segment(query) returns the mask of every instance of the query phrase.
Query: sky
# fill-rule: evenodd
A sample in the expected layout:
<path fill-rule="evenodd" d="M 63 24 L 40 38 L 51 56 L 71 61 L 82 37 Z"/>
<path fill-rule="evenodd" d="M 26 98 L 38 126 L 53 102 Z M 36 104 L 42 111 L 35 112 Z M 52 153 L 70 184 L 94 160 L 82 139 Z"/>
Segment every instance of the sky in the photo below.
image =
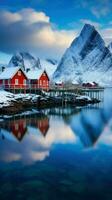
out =
<path fill-rule="evenodd" d="M 53 58 L 60 59 L 64 52 L 69 46 L 74 39 L 78 36 L 85 23 L 90 23 L 88 24 L 94 25 L 104 39 L 106 44 L 112 41 L 112 1 L 110 0 L 55 0 L 57 1 L 49 0 L 0 0 L 0 63 L 4 63 L 9 61 L 11 55 L 19 51 L 27 51 L 32 53 L 36 57 L 49 58 Z"/>

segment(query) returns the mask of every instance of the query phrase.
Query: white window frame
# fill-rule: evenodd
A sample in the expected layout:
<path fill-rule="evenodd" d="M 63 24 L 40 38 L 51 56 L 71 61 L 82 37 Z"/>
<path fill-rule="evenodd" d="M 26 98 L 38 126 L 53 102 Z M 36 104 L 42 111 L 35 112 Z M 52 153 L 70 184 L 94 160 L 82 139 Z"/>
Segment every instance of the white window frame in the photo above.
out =
<path fill-rule="evenodd" d="M 42 86 L 42 80 L 39 81 L 40 86 Z"/>
<path fill-rule="evenodd" d="M 3 79 L 2 82 L 3 85 L 5 85 L 5 79 Z"/>
<path fill-rule="evenodd" d="M 15 85 L 18 85 L 19 84 L 19 80 L 17 79 L 15 79 Z"/>
<path fill-rule="evenodd" d="M 23 85 L 26 85 L 26 79 L 23 80 Z"/>
<path fill-rule="evenodd" d="M 10 78 L 8 81 L 8 85 L 10 85 Z"/>

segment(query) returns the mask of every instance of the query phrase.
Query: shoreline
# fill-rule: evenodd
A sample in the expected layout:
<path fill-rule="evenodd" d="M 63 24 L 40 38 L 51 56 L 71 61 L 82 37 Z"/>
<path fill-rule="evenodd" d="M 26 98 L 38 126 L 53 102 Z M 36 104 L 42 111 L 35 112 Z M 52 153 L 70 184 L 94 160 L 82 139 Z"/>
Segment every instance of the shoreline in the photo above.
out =
<path fill-rule="evenodd" d="M 69 107 L 67 106 L 75 107 L 82 106 L 82 107 L 87 105 L 92 104 L 100 103 L 101 101 L 95 98 L 91 98 L 91 99 L 85 96 L 79 96 L 78 98 L 72 99 L 72 98 L 67 101 L 65 99 L 54 97 L 56 98 L 47 97 L 49 96 L 31 95 L 30 95 L 29 99 L 28 96 L 26 98 L 25 95 L 21 95 L 23 96 L 20 96 L 16 99 L 10 99 L 12 100 L 8 103 L 9 104 L 4 106 L 4 105 L 0 107 L 0 116 L 7 115 L 7 116 L 20 114 L 24 112 L 32 111 L 34 108 L 36 112 L 40 112 L 41 110 L 46 108 L 61 107 Z"/>

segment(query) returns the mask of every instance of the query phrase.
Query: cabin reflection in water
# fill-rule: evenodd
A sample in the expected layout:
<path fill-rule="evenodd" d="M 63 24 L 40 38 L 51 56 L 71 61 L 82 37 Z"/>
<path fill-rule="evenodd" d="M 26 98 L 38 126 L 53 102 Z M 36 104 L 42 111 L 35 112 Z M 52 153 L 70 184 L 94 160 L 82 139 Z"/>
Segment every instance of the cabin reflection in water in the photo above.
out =
<path fill-rule="evenodd" d="M 9 120 L 6 122 L 1 124 L 1 129 L 2 139 L 5 139 L 6 135 L 5 132 L 8 133 L 12 134 L 18 141 L 22 141 L 26 133 L 27 134 L 29 132 L 28 127 L 30 126 L 34 127 L 37 131 L 37 133 L 39 129 L 39 132 L 45 137 L 48 131 L 49 127 L 49 119 L 48 117 L 44 115 L 40 116 L 33 116 L 35 115 L 28 117 L 30 118 L 25 117 L 17 119 L 13 119 Z"/>
<path fill-rule="evenodd" d="M 84 148 L 93 147 L 98 141 L 108 121 L 112 115 L 111 113 L 111 109 L 107 110 L 102 109 L 95 107 L 86 107 L 81 110 L 80 108 L 66 109 L 54 108 L 56 109 L 49 109 L 45 110 L 45 113 L 37 115 L 21 116 L 17 119 L 6 120 L 4 123 L 1 123 L 1 127 L 2 131 L 1 132 L 3 140 L 5 137 L 8 138 L 7 135 L 9 133 L 14 136 L 18 141 L 22 141 L 25 135 L 26 134 L 30 134 L 34 135 L 35 134 L 38 138 L 38 133 L 42 134 L 45 137 L 47 134 L 49 129 L 49 133 L 60 133 L 60 127 L 62 131 L 62 135 L 64 134 L 68 134 L 65 129 L 66 125 L 72 130 L 72 134 L 74 134 L 79 140 L 79 141 Z M 59 122 L 59 127 L 55 125 Z M 47 139 L 48 141 L 49 139 L 49 135 Z M 92 115 L 91 112 L 91 108 L 92 110 Z M 56 130 L 53 128 L 56 127 Z"/>
<path fill-rule="evenodd" d="M 45 137 L 49 129 L 49 118 L 45 115 L 40 115 L 40 117 L 36 118 L 31 118 L 31 126 L 39 129 L 39 130 L 44 137 Z"/>
<path fill-rule="evenodd" d="M 8 127 L 10 128 L 10 132 L 20 141 L 22 140 L 25 135 L 27 131 L 27 129 L 26 120 L 22 119 L 18 119 L 20 120 L 11 121 Z"/>

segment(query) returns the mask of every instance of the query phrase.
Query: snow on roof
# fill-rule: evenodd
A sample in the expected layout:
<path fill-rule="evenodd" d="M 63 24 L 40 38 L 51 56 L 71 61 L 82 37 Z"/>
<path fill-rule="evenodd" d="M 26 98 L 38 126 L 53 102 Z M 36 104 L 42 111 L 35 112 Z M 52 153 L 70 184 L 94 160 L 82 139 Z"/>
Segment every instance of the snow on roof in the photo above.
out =
<path fill-rule="evenodd" d="M 0 75 L 0 79 L 9 79 L 13 77 L 20 68 L 21 67 L 8 67 L 4 69 L 4 70 Z"/>
<path fill-rule="evenodd" d="M 62 80 L 59 80 L 55 81 L 55 84 L 62 84 L 64 82 Z"/>
<path fill-rule="evenodd" d="M 98 83 L 93 82 L 89 82 L 87 81 L 83 83 L 88 84 L 94 85 L 93 86 L 97 84 Z"/>
<path fill-rule="evenodd" d="M 39 69 L 37 70 L 31 70 L 26 73 L 26 74 L 29 80 L 30 79 L 35 80 L 39 79 L 42 74 L 45 70 Z"/>

